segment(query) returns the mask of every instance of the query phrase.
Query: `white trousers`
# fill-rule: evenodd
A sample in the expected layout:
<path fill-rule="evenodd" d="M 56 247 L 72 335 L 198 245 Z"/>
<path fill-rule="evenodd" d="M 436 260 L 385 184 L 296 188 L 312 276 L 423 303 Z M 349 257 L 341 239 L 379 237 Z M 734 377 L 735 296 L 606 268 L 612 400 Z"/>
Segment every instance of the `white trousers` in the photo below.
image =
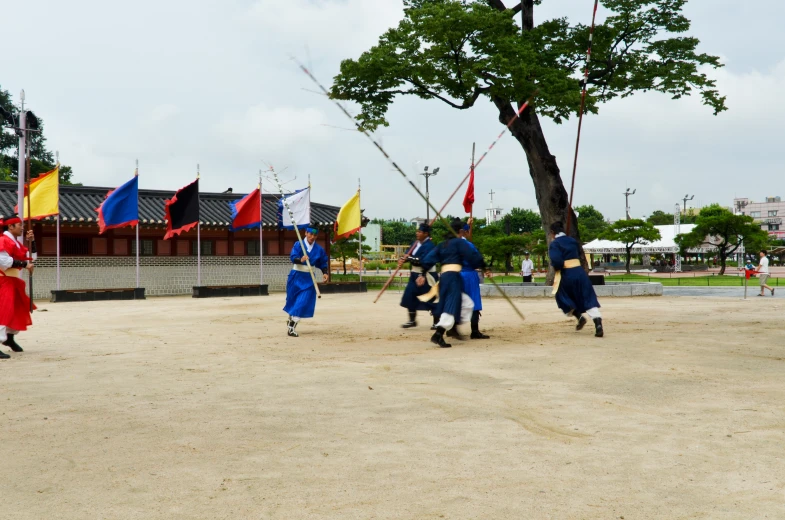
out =
<path fill-rule="evenodd" d="M 298 323 L 301 319 L 300 317 L 290 316 L 291 320 L 295 323 Z"/>
<path fill-rule="evenodd" d="M 589 309 L 585 312 L 591 319 L 595 319 L 603 317 L 602 316 L 600 310 L 596 307 Z M 565 315 L 572 317 L 577 317 L 574 315 L 574 311 L 571 311 Z"/>
<path fill-rule="evenodd" d="M 474 308 L 474 301 L 466 294 L 462 292 L 461 307 L 461 322 L 466 323 L 470 321 Z M 441 313 L 440 320 L 437 324 L 437 327 L 441 327 L 449 331 L 455 324 L 455 318 L 453 315 L 446 313 Z"/>
<path fill-rule="evenodd" d="M 0 343 L 6 342 L 7 338 L 7 334 L 17 334 L 20 332 L 13 329 L 11 329 L 5 326 L 0 326 Z"/>

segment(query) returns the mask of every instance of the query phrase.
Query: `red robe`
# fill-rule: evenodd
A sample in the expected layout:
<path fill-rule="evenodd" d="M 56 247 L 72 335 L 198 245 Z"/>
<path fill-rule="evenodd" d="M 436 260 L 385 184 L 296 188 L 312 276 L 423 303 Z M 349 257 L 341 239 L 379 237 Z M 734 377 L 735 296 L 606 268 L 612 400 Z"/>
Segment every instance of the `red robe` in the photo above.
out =
<path fill-rule="evenodd" d="M 30 308 L 30 300 L 25 291 L 25 282 L 19 277 L 18 273 L 14 273 L 13 268 L 9 268 L 6 272 L 0 269 L 0 325 L 16 331 L 25 331 L 32 323 Z M 28 249 L 4 232 L 0 237 L 0 251 L 4 251 L 16 261 L 30 261 Z"/>

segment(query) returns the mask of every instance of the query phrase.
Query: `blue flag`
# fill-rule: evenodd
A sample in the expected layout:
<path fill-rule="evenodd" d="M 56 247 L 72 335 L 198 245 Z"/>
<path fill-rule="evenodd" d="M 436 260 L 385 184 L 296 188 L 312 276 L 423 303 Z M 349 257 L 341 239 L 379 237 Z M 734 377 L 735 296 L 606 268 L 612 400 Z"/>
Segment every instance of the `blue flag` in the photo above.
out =
<path fill-rule="evenodd" d="M 138 209 L 138 176 L 133 176 L 135 177 L 116 189 L 109 192 L 100 207 L 95 210 L 98 212 L 99 234 L 109 229 L 138 225 L 139 214 Z"/>

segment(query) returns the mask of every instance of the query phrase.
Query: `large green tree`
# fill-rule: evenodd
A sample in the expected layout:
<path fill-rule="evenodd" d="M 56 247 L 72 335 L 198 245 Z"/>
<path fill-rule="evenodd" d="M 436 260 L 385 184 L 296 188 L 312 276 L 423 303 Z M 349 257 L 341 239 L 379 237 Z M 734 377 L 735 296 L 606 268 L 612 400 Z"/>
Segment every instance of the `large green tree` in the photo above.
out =
<path fill-rule="evenodd" d="M 721 265 L 720 274 L 725 274 L 726 259 L 737 251 L 742 244 L 749 251 L 759 251 L 765 248 L 768 241 L 768 233 L 762 230 L 759 224 L 754 222 L 752 217 L 745 215 L 737 215 L 718 204 L 712 204 L 701 209 L 692 231 L 688 234 L 683 234 L 676 237 L 677 243 L 684 249 L 700 247 L 716 247 Z"/>
<path fill-rule="evenodd" d="M 654 225 L 673 225 L 674 221 L 674 213 L 667 213 L 661 210 L 656 210 L 645 220 Z M 686 214 L 680 214 L 680 223 L 685 224 L 694 224 L 697 217 L 696 215 Z"/>
<path fill-rule="evenodd" d="M 646 245 L 661 238 L 661 234 L 652 224 L 640 219 L 632 219 L 628 220 L 620 220 L 610 225 L 603 235 L 606 239 L 623 243 L 626 251 L 626 272 L 630 274 L 631 253 L 635 245 Z"/>
<path fill-rule="evenodd" d="M 578 215 L 579 223 L 578 225 L 580 236 L 585 244 L 597 238 L 599 238 L 608 226 L 604 216 L 601 212 L 595 209 L 593 205 L 576 206 L 575 210 Z"/>
<path fill-rule="evenodd" d="M 8 91 L 0 88 L 0 114 L 5 113 L 7 118 L 0 117 L 0 181 L 16 181 L 18 177 L 18 146 L 19 140 L 12 127 L 19 127 L 19 110 L 14 106 L 12 98 Z M 36 115 L 34 124 L 31 120 L 27 127 L 33 127 L 39 132 L 30 132 L 30 167 L 31 177 L 35 177 L 40 174 L 52 170 L 56 163 L 54 154 L 47 149 L 43 120 Z M 60 180 L 62 184 L 72 184 L 72 167 L 61 165 L 60 170 Z"/>
<path fill-rule="evenodd" d="M 581 90 L 589 33 L 587 24 L 570 24 L 565 16 L 534 24 L 534 11 L 540 0 L 404 0 L 404 19 L 381 36 L 377 44 L 357 58 L 343 61 L 331 90 L 332 97 L 357 102 L 362 110 L 356 119 L 369 131 L 388 124 L 386 114 L 397 96 L 414 96 L 427 100 L 438 100 L 459 111 L 471 108 L 482 98 L 494 104 L 500 124 L 508 124 L 526 99 L 536 93 L 534 101 L 509 128 L 525 153 L 544 228 L 554 221 L 568 219 L 568 198 L 555 157 L 551 154 L 539 117 L 545 117 L 559 123 L 580 111 Z M 691 22 L 681 13 L 687 0 L 601 0 L 608 16 L 596 26 L 590 64 L 585 112 L 598 113 L 599 105 L 612 99 L 650 90 L 664 93 L 676 99 L 697 91 L 715 114 L 725 110 L 725 98 L 716 91 L 715 82 L 700 70 L 701 66 L 721 67 L 718 57 L 697 52 L 699 40 L 687 35 Z M 569 233 L 580 241 L 578 226 L 572 225 Z"/>

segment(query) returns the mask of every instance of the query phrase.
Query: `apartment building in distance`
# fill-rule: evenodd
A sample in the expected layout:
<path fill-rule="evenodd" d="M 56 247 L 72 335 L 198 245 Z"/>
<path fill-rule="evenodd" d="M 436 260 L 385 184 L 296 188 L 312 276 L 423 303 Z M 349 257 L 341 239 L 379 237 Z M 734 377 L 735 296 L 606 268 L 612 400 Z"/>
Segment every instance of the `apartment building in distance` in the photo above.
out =
<path fill-rule="evenodd" d="M 765 202 L 756 202 L 747 198 L 734 198 L 733 208 L 736 212 L 753 217 L 756 222 L 760 224 L 762 229 L 768 232 L 770 236 L 779 239 L 785 239 L 785 225 L 783 225 L 783 217 L 785 217 L 785 204 L 778 195 L 775 197 L 766 197 Z"/>

